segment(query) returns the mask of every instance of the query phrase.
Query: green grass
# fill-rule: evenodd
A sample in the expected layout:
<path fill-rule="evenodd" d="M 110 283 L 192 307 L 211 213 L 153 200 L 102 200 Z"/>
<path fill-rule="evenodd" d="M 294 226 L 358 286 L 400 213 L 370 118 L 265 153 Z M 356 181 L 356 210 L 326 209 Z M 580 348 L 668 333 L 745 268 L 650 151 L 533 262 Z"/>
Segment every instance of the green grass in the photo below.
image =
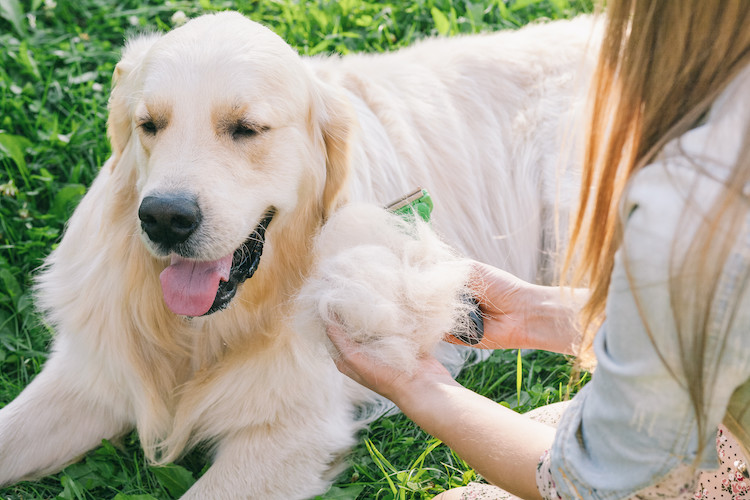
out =
<path fill-rule="evenodd" d="M 432 0 L 372 2 L 357 0 L 329 1 L 257 0 L 217 1 L 65 0 L 0 0 L 0 406 L 12 400 L 42 367 L 51 336 L 34 311 L 30 294 L 31 275 L 59 240 L 66 220 L 110 152 L 105 133 L 107 99 L 111 75 L 126 34 L 143 30 L 168 30 L 175 12 L 184 11 L 189 18 L 213 10 L 236 9 L 268 25 L 303 54 L 388 51 L 409 44 L 422 37 L 515 28 L 538 18 L 560 19 L 591 10 L 591 0 L 522 0 L 500 1 Z M 463 485 L 477 475 L 447 448 L 431 439 L 401 415 L 379 420 L 362 434 L 361 443 L 347 459 L 349 467 L 324 499 L 368 498 L 393 499 L 428 498 L 449 487 Z M 198 451 L 169 468 L 149 467 L 140 451 L 135 433 L 116 445 L 106 443 L 60 473 L 38 481 L 0 489 L 0 498 L 9 499 L 165 499 L 178 497 L 207 467 Z M 490 359 L 463 372 L 461 383 L 514 409 L 524 411 L 559 399 L 567 389 L 569 371 L 565 358 L 545 353 L 528 353 L 519 367 L 516 351 L 496 352 Z"/>

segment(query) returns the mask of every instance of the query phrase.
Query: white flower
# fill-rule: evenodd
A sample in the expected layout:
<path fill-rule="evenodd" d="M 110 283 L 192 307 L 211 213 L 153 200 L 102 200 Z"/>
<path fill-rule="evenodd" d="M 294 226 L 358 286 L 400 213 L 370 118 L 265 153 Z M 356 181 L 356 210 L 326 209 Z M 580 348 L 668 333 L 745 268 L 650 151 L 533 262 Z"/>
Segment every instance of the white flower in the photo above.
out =
<path fill-rule="evenodd" d="M 44 9 L 47 10 L 52 10 L 56 8 L 58 3 L 54 0 L 44 0 Z"/>
<path fill-rule="evenodd" d="M 172 15 L 170 19 L 173 26 L 180 26 L 186 23 L 187 21 L 187 17 L 185 13 L 181 10 L 178 10 Z"/>
<path fill-rule="evenodd" d="M 96 92 L 100 92 L 104 89 L 103 88 L 102 84 L 96 82 L 92 84 L 92 90 Z"/>
<path fill-rule="evenodd" d="M 138 17 L 134 15 L 128 17 L 128 21 L 131 26 L 138 26 L 140 23 L 140 21 Z"/>
<path fill-rule="evenodd" d="M 3 195 L 11 197 L 15 197 L 18 191 L 14 183 L 13 179 L 10 179 L 8 183 L 0 184 L 0 191 Z"/>

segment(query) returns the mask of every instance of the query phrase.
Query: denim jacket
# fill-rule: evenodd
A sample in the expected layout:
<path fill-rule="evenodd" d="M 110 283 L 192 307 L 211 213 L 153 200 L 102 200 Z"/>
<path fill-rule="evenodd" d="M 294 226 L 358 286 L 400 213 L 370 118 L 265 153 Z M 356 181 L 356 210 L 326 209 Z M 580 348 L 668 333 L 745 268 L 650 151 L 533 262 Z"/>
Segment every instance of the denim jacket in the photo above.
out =
<path fill-rule="evenodd" d="M 715 443 L 717 425 L 723 421 L 747 451 L 750 446 L 750 226 L 750 216 L 740 228 L 720 276 L 709 315 L 708 342 L 705 346 L 708 413 L 705 431 L 699 436 L 694 412 L 681 367 L 675 321 L 672 310 L 669 284 L 670 264 L 674 254 L 686 248 L 712 204 L 723 194 L 728 169 L 736 163 L 742 144 L 750 140 L 750 66 L 731 83 L 714 104 L 705 122 L 667 145 L 656 160 L 633 176 L 621 204 L 621 218 L 624 222 L 623 244 L 616 254 L 606 309 L 606 320 L 595 338 L 594 349 L 599 363 L 591 381 L 577 394 L 562 417 L 550 455 L 556 490 L 564 498 L 623 499 L 657 483 L 679 465 L 696 462 L 699 469 L 715 469 L 718 465 Z"/>

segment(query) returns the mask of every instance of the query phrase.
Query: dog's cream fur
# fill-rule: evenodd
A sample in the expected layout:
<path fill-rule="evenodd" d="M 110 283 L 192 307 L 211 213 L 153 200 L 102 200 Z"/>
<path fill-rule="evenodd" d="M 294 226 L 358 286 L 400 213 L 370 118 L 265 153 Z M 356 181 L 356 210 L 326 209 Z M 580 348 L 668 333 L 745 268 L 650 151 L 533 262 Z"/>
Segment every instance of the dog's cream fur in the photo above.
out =
<path fill-rule="evenodd" d="M 576 180 L 573 173 L 558 174 L 565 126 L 580 102 L 593 49 L 586 50 L 592 24 L 586 19 L 528 27 L 516 32 L 426 41 L 392 54 L 303 59 L 271 31 L 233 12 L 200 17 L 167 34 L 138 37 L 129 43 L 115 71 L 108 126 L 114 151 L 71 219 L 61 244 L 50 256 L 38 283 L 38 303 L 56 332 L 52 352 L 43 370 L 19 397 L 0 411 L 0 485 L 52 473 L 102 442 L 136 428 L 148 457 L 166 463 L 200 442 L 212 446 L 214 463 L 185 496 L 191 498 L 308 498 L 327 489 L 332 463 L 355 442 L 354 409 L 365 393 L 337 371 L 326 350 L 319 324 L 310 318 L 336 305 L 323 286 L 306 288 L 302 307 L 296 308 L 294 299 L 312 276 L 325 282 L 327 265 L 344 272 L 377 264 L 388 270 L 407 264 L 418 271 L 408 280 L 373 283 L 386 295 L 397 288 L 415 309 L 418 327 L 421 296 L 409 287 L 423 287 L 444 261 L 456 262 L 457 273 L 433 287 L 454 290 L 466 270 L 433 239 L 422 240 L 416 260 L 404 247 L 417 236 L 396 237 L 401 229 L 380 210 L 342 207 L 353 201 L 383 204 L 419 185 L 427 187 L 435 200 L 434 229 L 462 254 L 500 266 L 530 280 L 547 280 L 555 233 L 551 219 L 558 199 L 566 206 Z M 164 303 L 158 276 L 169 260 L 159 256 L 139 227 L 138 207 L 145 195 L 174 189 L 195 193 L 204 215 L 192 246 L 196 260 L 215 260 L 240 246 L 270 206 L 276 209 L 257 274 L 241 286 L 229 309 L 191 320 L 171 313 Z M 222 128 L 240 118 L 258 127 L 256 136 L 235 139 Z M 366 306 L 345 320 L 369 325 Z M 154 135 L 139 126 L 147 114 L 159 124 Z M 313 252 L 313 241 L 328 217 L 336 228 L 322 233 Z M 378 261 L 378 244 L 391 250 L 391 260 Z M 386 245 L 374 231 L 381 226 L 393 236 Z M 442 332 L 435 331 L 419 345 L 434 346 Z M 455 295 L 447 294 L 445 308 L 455 307 Z M 360 227 L 354 240 L 346 228 Z M 446 325 L 456 319 L 450 314 L 440 320 Z"/>

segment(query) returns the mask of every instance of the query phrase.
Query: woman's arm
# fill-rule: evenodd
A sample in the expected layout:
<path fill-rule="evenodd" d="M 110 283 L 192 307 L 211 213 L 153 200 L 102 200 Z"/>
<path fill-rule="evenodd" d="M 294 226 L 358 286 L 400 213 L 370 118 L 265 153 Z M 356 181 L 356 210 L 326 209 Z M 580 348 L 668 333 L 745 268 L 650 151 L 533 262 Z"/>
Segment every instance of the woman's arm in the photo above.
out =
<path fill-rule="evenodd" d="M 489 481 L 523 498 L 541 498 L 536 486 L 536 467 L 542 453 L 551 446 L 555 431 L 551 427 L 531 420 L 463 387 L 454 380 L 443 366 L 434 357 L 424 357 L 413 375 L 376 363 L 352 341 L 340 327 L 334 326 L 328 328 L 329 337 L 341 355 L 335 360 L 339 370 L 361 384 L 389 398 L 411 419 L 427 432 L 444 442 L 484 477 Z"/>
<path fill-rule="evenodd" d="M 423 356 L 417 369 L 409 373 L 377 363 L 338 326 L 329 326 L 328 335 L 340 354 L 335 360 L 339 370 L 361 384 L 393 401 L 405 414 L 427 432 L 444 442 L 489 481 L 523 498 L 540 498 L 536 483 L 536 467 L 543 452 L 551 446 L 555 432 L 553 428 L 531 420 L 461 386 L 433 356 Z M 576 319 L 580 306 L 587 297 L 587 290 L 575 290 L 533 285 L 497 268 L 476 261 L 472 284 L 484 318 L 484 339 L 479 348 L 532 348 L 572 354 L 579 337 Z M 449 336 L 448 341 L 461 343 Z"/>

